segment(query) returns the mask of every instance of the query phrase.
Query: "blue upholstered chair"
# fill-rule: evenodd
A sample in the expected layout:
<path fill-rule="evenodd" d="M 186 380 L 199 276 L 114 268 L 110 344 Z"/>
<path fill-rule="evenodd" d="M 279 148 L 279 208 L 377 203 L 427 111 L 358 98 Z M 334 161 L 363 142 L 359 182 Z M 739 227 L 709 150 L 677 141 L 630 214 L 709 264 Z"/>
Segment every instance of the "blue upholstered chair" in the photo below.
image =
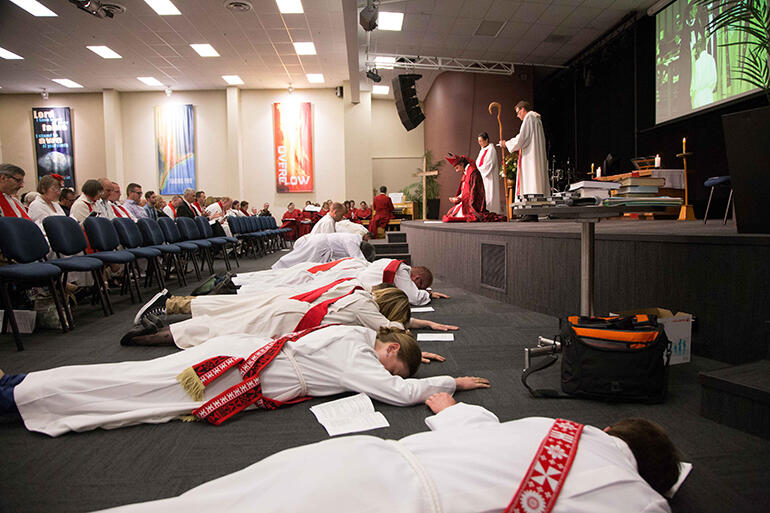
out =
<path fill-rule="evenodd" d="M 157 220 L 146 218 L 139 218 L 136 223 L 142 237 L 142 246 L 159 250 L 162 254 L 165 271 L 165 275 L 164 282 L 170 275 L 170 270 L 172 263 L 176 271 L 177 280 L 180 286 L 186 285 L 186 281 L 181 263 L 180 256 L 182 250 L 178 245 L 174 244 L 166 243 L 162 229 Z"/>
<path fill-rule="evenodd" d="M 89 272 L 94 280 L 94 298 L 98 298 L 101 303 L 105 316 L 109 316 L 113 312 L 102 274 L 104 264 L 100 259 L 86 256 L 78 256 L 85 251 L 88 243 L 82 228 L 76 220 L 67 216 L 48 216 L 42 221 L 51 249 L 56 253 L 58 258 L 47 262 L 60 268 L 64 272 L 62 282 L 67 283 L 68 272 Z"/>
<path fill-rule="evenodd" d="M 204 239 L 198 229 L 198 226 L 192 218 L 184 217 L 178 217 L 175 221 L 183 239 L 198 246 L 201 257 L 201 269 L 205 261 L 208 264 L 210 273 L 214 273 L 213 267 L 212 242 Z"/>
<path fill-rule="evenodd" d="M 227 271 L 231 270 L 231 266 L 229 260 L 228 252 L 230 248 L 235 248 L 238 242 L 237 238 L 231 237 L 215 237 L 208 219 L 203 216 L 196 216 L 194 220 L 203 239 L 211 242 L 214 247 L 220 249 L 223 254 Z M 233 254 L 236 264 L 239 266 L 236 253 L 234 250 L 232 254 Z"/>
<path fill-rule="evenodd" d="M 41 262 L 49 251 L 49 247 L 41 231 L 35 223 L 27 219 L 11 217 L 0 217 L 0 250 L 6 259 L 16 263 L 0 266 L 0 289 L 4 310 L 3 329 L 9 321 L 12 328 L 14 340 L 19 351 L 24 349 L 14 314 L 10 293 L 11 284 L 21 288 L 36 286 L 48 286 L 54 302 L 63 332 L 68 330 L 65 308 L 65 297 L 59 279 L 62 274 L 61 269 L 53 264 Z"/>
<path fill-rule="evenodd" d="M 142 235 L 138 227 L 134 221 L 128 218 L 116 218 L 112 220 L 121 244 L 125 250 L 131 253 L 138 259 L 142 258 L 147 261 L 147 279 L 145 286 L 149 286 L 153 273 L 156 277 L 159 290 L 164 290 L 165 284 L 161 270 L 161 266 L 159 261 L 162 253 L 159 249 L 147 247 L 141 247 L 143 240 Z"/>
<path fill-rule="evenodd" d="M 162 217 L 157 219 L 167 243 L 178 246 L 181 250 L 181 256 L 185 256 L 185 263 L 182 269 L 183 274 L 186 272 L 186 263 L 188 260 L 192 261 L 195 273 L 198 280 L 202 279 L 200 273 L 197 261 L 197 255 L 200 253 L 199 246 L 191 242 L 184 241 L 174 220 L 167 217 Z"/>
<path fill-rule="evenodd" d="M 121 293 L 129 292 L 132 303 L 134 302 L 134 288 L 139 300 L 142 300 L 141 294 L 138 282 L 136 267 L 136 257 L 129 251 L 117 249 L 120 244 L 119 236 L 113 225 L 106 217 L 87 217 L 83 223 L 87 238 L 95 252 L 88 255 L 99 259 L 106 264 L 114 264 L 123 265 L 124 272 Z"/>
<path fill-rule="evenodd" d="M 708 215 L 714 191 L 715 188 L 719 186 L 726 187 L 730 187 L 730 190 L 728 200 L 723 219 L 723 224 L 726 224 L 728 213 L 730 209 L 731 203 L 733 203 L 733 218 L 735 218 L 734 203 L 732 200 L 733 196 L 733 188 L 731 182 L 730 176 L 719 176 L 715 177 L 711 177 L 704 182 L 704 187 L 710 187 L 710 192 L 706 211 L 704 217 L 704 224 L 706 224 L 708 219 Z"/>

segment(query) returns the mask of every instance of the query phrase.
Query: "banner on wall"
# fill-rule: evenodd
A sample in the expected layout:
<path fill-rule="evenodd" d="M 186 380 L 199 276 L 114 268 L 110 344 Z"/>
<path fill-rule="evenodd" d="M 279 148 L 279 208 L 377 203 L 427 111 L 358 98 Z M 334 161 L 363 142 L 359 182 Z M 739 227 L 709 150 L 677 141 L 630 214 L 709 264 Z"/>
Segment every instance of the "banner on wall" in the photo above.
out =
<path fill-rule="evenodd" d="M 155 121 L 157 156 L 159 177 L 159 193 L 165 195 L 182 194 L 185 188 L 195 188 L 194 116 L 193 105 L 170 104 L 155 107 Z"/>
<path fill-rule="evenodd" d="M 32 108 L 34 138 L 38 180 L 45 175 L 58 174 L 64 177 L 64 186 L 75 188 L 74 159 L 71 124 L 71 115 L 69 107 Z"/>
<path fill-rule="evenodd" d="M 312 119 L 310 102 L 285 102 L 273 104 L 274 148 L 276 171 L 276 192 L 312 192 L 314 187 L 313 170 Z"/>

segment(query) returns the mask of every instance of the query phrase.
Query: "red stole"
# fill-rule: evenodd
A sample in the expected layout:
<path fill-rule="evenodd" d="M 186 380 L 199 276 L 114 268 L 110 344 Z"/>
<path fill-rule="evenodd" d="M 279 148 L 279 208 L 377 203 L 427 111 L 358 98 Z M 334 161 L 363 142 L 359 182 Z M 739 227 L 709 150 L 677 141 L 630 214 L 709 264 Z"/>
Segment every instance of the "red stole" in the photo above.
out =
<path fill-rule="evenodd" d="M 114 204 L 111 204 L 113 211 L 118 218 L 130 218 L 130 216 L 127 212 L 122 206 Z"/>
<path fill-rule="evenodd" d="M 253 353 L 247 359 L 224 356 L 216 356 L 192 366 L 178 375 L 177 380 L 194 400 L 202 400 L 205 387 L 232 368 L 238 365 L 243 381 L 208 401 L 191 413 L 197 418 L 218 425 L 249 406 L 254 405 L 262 409 L 272 410 L 284 405 L 297 403 L 309 399 L 309 397 L 302 397 L 284 402 L 271 399 L 262 395 L 261 383 L 259 375 L 264 368 L 268 366 L 279 353 L 287 342 L 294 341 L 316 330 L 327 326 L 320 327 L 289 334 L 270 342 Z"/>
<path fill-rule="evenodd" d="M 514 496 L 504 513 L 522 513 L 536 511 L 542 513 L 549 513 L 553 508 L 576 455 L 579 439 L 585 426 L 568 420 L 556 419 L 537 451 L 530 466 Z"/>
<path fill-rule="evenodd" d="M 384 269 L 382 282 L 388 284 L 394 284 L 394 280 L 398 269 L 402 263 L 405 263 L 401 260 L 392 260 Z"/>
<path fill-rule="evenodd" d="M 171 209 L 174 216 L 175 219 L 176 217 L 176 208 L 174 207 L 169 202 L 168 207 Z"/>
<path fill-rule="evenodd" d="M 322 322 L 328 311 L 329 306 L 341 299 L 351 294 L 362 287 L 357 286 L 352 288 L 349 292 L 338 297 L 326 300 L 313 306 L 305 313 L 296 326 L 294 331 L 298 331 L 318 327 Z M 354 278 L 342 278 L 317 289 L 294 296 L 289 299 L 292 299 L 310 303 L 314 302 L 326 292 L 337 285 Z"/>
<path fill-rule="evenodd" d="M 0 209 L 4 217 L 19 217 L 27 219 L 30 219 L 23 205 L 11 196 L 9 202 L 4 193 L 0 193 Z"/>
<path fill-rule="evenodd" d="M 483 165 L 484 159 L 487 153 L 489 148 L 485 148 L 478 165 L 480 166 Z"/>
<path fill-rule="evenodd" d="M 316 265 L 306 270 L 312 274 L 317 274 L 315 273 L 326 271 L 334 267 L 338 264 L 344 261 L 352 259 L 352 257 L 347 257 L 338 260 L 322 264 Z"/>
<path fill-rule="evenodd" d="M 197 201 L 192 203 L 191 204 L 198 214 L 199 215 L 203 215 L 202 210 L 202 209 Z"/>

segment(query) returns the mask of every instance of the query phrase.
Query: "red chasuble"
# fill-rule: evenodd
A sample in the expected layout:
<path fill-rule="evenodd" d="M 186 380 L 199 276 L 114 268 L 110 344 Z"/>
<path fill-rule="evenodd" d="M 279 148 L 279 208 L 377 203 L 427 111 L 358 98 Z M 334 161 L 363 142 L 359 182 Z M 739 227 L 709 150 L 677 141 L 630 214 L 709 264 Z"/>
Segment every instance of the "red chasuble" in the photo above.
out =
<path fill-rule="evenodd" d="M 373 237 L 377 237 L 377 231 L 379 227 L 385 228 L 393 217 L 394 206 L 390 198 L 384 194 L 379 194 L 373 198 L 372 207 L 375 212 L 369 224 L 369 230 Z"/>
<path fill-rule="evenodd" d="M 451 208 L 443 218 L 443 222 L 472 222 L 484 220 L 482 213 L 486 212 L 485 193 L 482 176 L 473 163 L 469 163 L 466 167 L 460 185 L 459 183 L 457 196 L 461 199 L 455 206 Z"/>

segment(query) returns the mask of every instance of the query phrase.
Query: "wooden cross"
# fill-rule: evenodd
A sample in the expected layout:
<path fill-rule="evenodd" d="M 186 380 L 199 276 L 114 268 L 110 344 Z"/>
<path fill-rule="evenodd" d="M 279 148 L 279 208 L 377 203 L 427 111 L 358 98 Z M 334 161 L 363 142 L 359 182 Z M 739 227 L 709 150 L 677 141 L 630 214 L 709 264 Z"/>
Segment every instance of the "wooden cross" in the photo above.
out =
<path fill-rule="evenodd" d="M 437 171 L 427 171 L 427 163 L 425 166 L 426 170 L 416 174 L 422 177 L 423 193 L 423 200 L 422 219 L 425 220 L 427 219 L 427 176 L 436 176 L 440 173 Z"/>

